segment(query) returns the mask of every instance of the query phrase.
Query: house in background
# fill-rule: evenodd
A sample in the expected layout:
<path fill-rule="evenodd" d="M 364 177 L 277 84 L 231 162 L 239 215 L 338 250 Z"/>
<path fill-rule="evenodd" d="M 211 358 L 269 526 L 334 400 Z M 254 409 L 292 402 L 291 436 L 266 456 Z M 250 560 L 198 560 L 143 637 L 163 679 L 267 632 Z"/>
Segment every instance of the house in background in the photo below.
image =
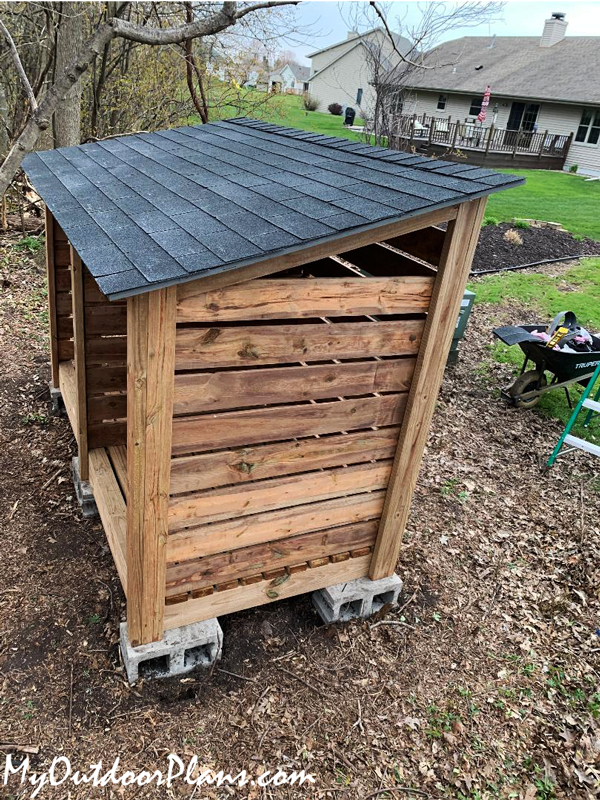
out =
<path fill-rule="evenodd" d="M 287 63 L 280 69 L 274 72 L 269 75 L 269 91 L 298 94 L 303 94 L 309 90 L 309 85 L 308 80 L 310 75 L 310 71 L 309 67 L 301 66 L 295 63 Z"/>
<path fill-rule="evenodd" d="M 382 28 L 374 28 L 362 34 L 352 31 L 348 32 L 346 39 L 310 54 L 311 63 L 309 85 L 309 95 L 320 101 L 320 108 L 323 112 L 332 103 L 338 103 L 344 107 L 351 106 L 358 110 L 361 116 L 368 117 L 375 105 L 375 91 L 372 84 L 374 77 L 374 62 L 378 65 L 378 69 L 387 72 L 402 61 L 397 51 L 404 53 L 410 49 L 410 41 L 393 33 L 393 42 Z"/>
<path fill-rule="evenodd" d="M 441 44 L 425 56 L 424 62 L 433 68 L 411 73 L 404 81 L 401 65 L 386 77 L 387 81 L 409 84 L 410 90 L 404 103 L 403 114 L 432 117 L 437 131 L 452 128 L 452 120 L 460 120 L 474 129 L 487 85 L 492 89 L 484 129 L 492 125 L 505 131 L 504 140 L 512 144 L 519 131 L 520 141 L 534 140 L 536 133 L 542 148 L 561 137 L 564 142 L 571 133 L 572 138 L 564 163 L 565 170 L 576 164 L 583 174 L 600 175 L 600 58 L 600 37 L 567 37 L 565 13 L 554 13 L 545 23 L 541 37 L 465 37 Z"/>

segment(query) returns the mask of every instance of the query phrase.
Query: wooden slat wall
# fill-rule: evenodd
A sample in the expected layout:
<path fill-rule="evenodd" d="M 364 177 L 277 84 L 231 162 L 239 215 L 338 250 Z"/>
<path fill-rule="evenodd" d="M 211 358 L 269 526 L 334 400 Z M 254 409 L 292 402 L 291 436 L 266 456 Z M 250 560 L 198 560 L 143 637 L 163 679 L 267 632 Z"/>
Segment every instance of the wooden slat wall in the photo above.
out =
<path fill-rule="evenodd" d="M 126 301 L 109 301 L 99 288 L 87 268 L 84 272 L 86 377 L 89 448 L 124 445 L 126 440 L 127 399 L 126 395 L 127 311 Z"/>
<path fill-rule="evenodd" d="M 89 449 L 114 445 L 124 445 L 126 440 L 126 301 L 109 301 L 99 288 L 88 270 L 84 266 L 83 277 L 83 292 L 84 314 L 88 441 Z M 53 247 L 55 271 L 55 301 L 58 362 L 74 360 L 74 331 L 72 311 L 71 250 L 67 237 L 55 220 L 53 220 Z"/>
<path fill-rule="evenodd" d="M 375 580 L 391 575 L 395 568 L 426 441 L 445 366 L 455 324 L 474 255 L 487 198 L 481 198 L 461 204 L 456 220 L 451 222 L 445 235 L 434 290 L 407 404 L 407 412 L 401 430 L 376 544 L 369 572 L 370 577 Z"/>
<path fill-rule="evenodd" d="M 55 289 L 57 336 L 57 348 L 58 362 L 71 360 L 74 356 L 73 333 L 72 302 L 71 276 L 70 272 L 71 260 L 71 251 L 66 235 L 53 217 L 53 244 L 55 275 Z"/>
<path fill-rule="evenodd" d="M 434 277 L 415 262 L 383 246 L 373 245 L 374 250 L 360 255 L 386 265 L 382 277 L 367 277 L 340 261 L 325 258 L 298 271 L 205 292 L 201 282 L 178 286 L 173 426 L 166 589 L 167 602 L 178 604 L 217 591 L 346 560 L 356 561 L 353 572 L 373 547 L 398 437 L 432 289 Z M 108 374 L 117 384 L 122 378 L 116 367 Z"/>

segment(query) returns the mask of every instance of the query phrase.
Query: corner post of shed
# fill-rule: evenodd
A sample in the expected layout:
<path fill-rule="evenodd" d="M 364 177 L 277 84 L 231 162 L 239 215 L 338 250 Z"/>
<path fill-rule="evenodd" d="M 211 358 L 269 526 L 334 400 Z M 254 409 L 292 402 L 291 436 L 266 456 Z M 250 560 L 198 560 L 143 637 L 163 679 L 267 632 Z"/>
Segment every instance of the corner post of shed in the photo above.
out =
<path fill-rule="evenodd" d="M 177 288 L 168 287 L 129 297 L 127 308 L 127 464 L 128 486 L 127 513 L 127 620 L 129 641 L 134 646 L 160 640 L 163 636 L 166 572 L 166 548 L 168 528 L 168 508 L 172 430 Z"/>
<path fill-rule="evenodd" d="M 460 204 L 456 219 L 449 222 L 411 385 L 370 568 L 369 576 L 375 580 L 391 575 L 395 569 L 423 454 L 455 326 L 479 235 L 487 197 Z"/>
<path fill-rule="evenodd" d="M 70 250 L 72 302 L 75 376 L 76 384 L 76 413 L 77 425 L 76 436 L 78 445 L 79 467 L 79 476 L 82 481 L 89 481 L 88 419 L 86 370 L 85 331 L 85 310 L 82 261 L 76 250 L 71 245 Z"/>
<path fill-rule="evenodd" d="M 51 368 L 51 379 L 54 389 L 59 389 L 59 364 L 58 341 L 58 327 L 56 297 L 56 274 L 54 232 L 54 217 L 46 205 L 45 212 L 45 238 L 46 260 L 48 295 L 49 325 Z"/>

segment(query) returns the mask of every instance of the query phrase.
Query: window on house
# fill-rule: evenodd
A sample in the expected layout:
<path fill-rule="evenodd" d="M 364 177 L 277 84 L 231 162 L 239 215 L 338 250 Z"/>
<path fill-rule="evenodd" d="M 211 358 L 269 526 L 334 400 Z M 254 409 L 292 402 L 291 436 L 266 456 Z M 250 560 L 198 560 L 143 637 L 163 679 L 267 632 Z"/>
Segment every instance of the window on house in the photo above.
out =
<path fill-rule="evenodd" d="M 600 109 L 583 108 L 581 120 L 575 138 L 576 142 L 593 144 L 597 144 L 600 138 Z"/>
<path fill-rule="evenodd" d="M 440 94 L 438 98 L 437 106 L 437 110 L 445 110 L 446 108 L 447 100 L 447 96 L 444 94 Z"/>
<path fill-rule="evenodd" d="M 360 88 L 357 91 L 356 100 L 356 104 L 360 106 L 362 100 L 363 94 L 363 90 L 364 89 Z"/>
<path fill-rule="evenodd" d="M 481 112 L 482 102 L 482 96 L 477 98 L 473 98 L 470 105 L 469 114 L 471 116 L 477 116 Z"/>

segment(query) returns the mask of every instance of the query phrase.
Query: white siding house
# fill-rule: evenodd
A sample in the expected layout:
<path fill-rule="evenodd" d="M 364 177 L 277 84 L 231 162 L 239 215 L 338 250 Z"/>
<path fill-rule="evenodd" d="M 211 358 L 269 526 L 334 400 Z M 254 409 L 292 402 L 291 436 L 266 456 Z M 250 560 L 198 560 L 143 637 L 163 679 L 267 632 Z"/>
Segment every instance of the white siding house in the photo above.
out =
<path fill-rule="evenodd" d="M 269 76 L 269 87 L 271 91 L 277 91 L 287 93 L 302 94 L 308 90 L 309 86 L 308 82 L 310 74 L 310 70 L 308 67 L 287 63 L 280 69 Z"/>
<path fill-rule="evenodd" d="M 441 119 L 474 121 L 476 115 L 470 113 L 473 101 L 481 101 L 483 92 L 479 95 L 464 94 L 451 92 L 430 92 L 418 90 L 409 98 L 403 111 L 408 114 L 425 114 Z M 534 125 L 537 132 L 542 133 L 548 131 L 553 134 L 567 135 L 578 130 L 583 113 L 582 106 L 540 101 Z M 575 163 L 579 171 L 586 174 L 600 174 L 600 152 L 597 144 L 579 143 L 573 139 L 564 167 L 568 170 Z M 513 97 L 507 98 L 492 96 L 487 119 L 482 127 L 489 127 L 492 123 L 499 128 L 507 128 L 513 103 L 528 102 L 526 98 Z M 497 113 L 493 113 L 493 108 L 497 108 Z M 445 105 L 442 110 L 438 105 Z"/>
<path fill-rule="evenodd" d="M 546 21 L 541 37 L 467 37 L 442 44 L 426 55 L 424 62 L 430 69 L 411 74 L 403 81 L 400 67 L 385 78 L 388 82 L 408 85 L 403 108 L 403 114 L 429 115 L 442 119 L 475 121 L 486 86 L 490 86 L 491 96 L 484 128 L 493 124 L 499 128 L 557 134 L 574 135 L 565 164 L 565 170 L 575 165 L 583 174 L 600 175 L 600 83 L 594 78 L 600 74 L 600 37 L 565 37 L 567 23 L 563 14 L 556 13 Z"/>
<path fill-rule="evenodd" d="M 394 35 L 394 45 L 382 29 L 376 28 L 361 34 L 353 31 L 349 32 L 346 39 L 309 55 L 311 62 L 309 85 L 309 94 L 320 102 L 320 110 L 325 112 L 330 104 L 339 103 L 342 107 L 353 106 L 361 116 L 368 118 L 375 104 L 375 92 L 372 85 L 373 79 L 373 61 L 377 62 L 387 70 L 392 68 L 401 61 L 394 47 L 402 52 L 408 50 L 410 46 L 408 40 Z"/>

